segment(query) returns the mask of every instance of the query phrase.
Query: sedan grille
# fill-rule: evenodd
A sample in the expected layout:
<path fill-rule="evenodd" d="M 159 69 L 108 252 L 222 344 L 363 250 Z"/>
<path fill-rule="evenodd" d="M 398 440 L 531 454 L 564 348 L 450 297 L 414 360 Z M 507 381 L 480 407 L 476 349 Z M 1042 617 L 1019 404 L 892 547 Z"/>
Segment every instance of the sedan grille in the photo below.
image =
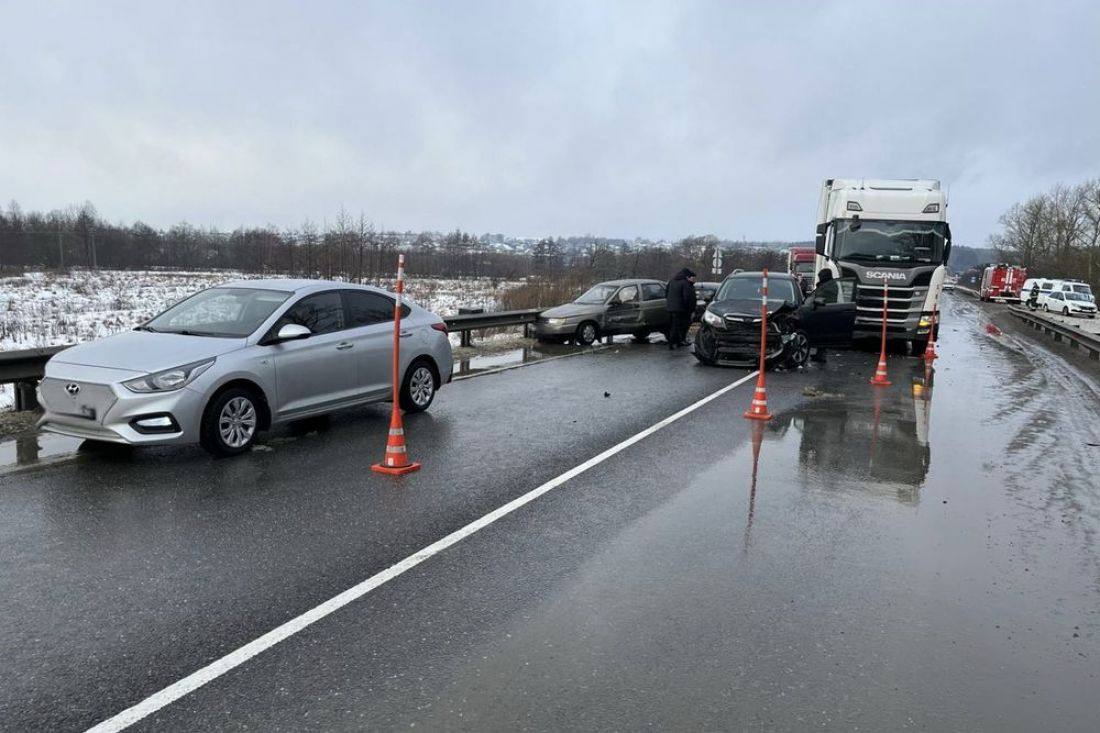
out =
<path fill-rule="evenodd" d="M 39 389 L 44 404 L 51 412 L 83 418 L 101 425 L 105 415 L 118 399 L 111 387 L 106 385 L 51 378 L 46 378 L 41 383 Z"/>

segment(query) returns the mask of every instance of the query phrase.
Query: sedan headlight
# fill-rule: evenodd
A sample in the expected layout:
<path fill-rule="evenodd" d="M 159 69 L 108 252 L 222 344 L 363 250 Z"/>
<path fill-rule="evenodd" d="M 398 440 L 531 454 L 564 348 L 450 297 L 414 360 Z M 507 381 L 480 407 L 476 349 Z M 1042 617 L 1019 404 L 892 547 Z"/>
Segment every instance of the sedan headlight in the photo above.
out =
<path fill-rule="evenodd" d="M 567 319 L 561 318 L 550 318 L 546 321 L 549 326 L 560 326 L 565 325 Z"/>
<path fill-rule="evenodd" d="M 216 360 L 211 359 L 197 362 L 130 380 L 123 382 L 124 386 L 131 391 L 139 393 L 160 392 L 177 390 L 187 385 L 213 365 Z"/>
<path fill-rule="evenodd" d="M 721 328 L 725 326 L 722 317 L 708 310 L 704 312 L 702 320 L 706 323 L 712 326 Z"/>

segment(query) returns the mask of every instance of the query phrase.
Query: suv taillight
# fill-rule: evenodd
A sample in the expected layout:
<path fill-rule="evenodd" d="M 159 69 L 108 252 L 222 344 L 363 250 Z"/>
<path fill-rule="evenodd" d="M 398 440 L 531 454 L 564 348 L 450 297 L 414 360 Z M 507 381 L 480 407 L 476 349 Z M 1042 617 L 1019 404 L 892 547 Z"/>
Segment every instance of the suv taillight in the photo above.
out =
<path fill-rule="evenodd" d="M 431 328 L 445 334 L 449 332 L 446 323 L 440 322 L 431 324 Z"/>

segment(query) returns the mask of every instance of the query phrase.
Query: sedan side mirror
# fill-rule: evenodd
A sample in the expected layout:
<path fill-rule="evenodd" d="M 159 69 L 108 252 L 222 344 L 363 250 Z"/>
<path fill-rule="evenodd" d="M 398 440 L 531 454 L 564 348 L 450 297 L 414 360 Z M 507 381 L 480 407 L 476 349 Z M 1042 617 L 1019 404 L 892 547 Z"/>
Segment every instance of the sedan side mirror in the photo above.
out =
<path fill-rule="evenodd" d="M 298 324 L 286 324 L 279 329 L 275 341 L 280 342 L 298 340 L 307 338 L 313 334 L 308 327 Z"/>

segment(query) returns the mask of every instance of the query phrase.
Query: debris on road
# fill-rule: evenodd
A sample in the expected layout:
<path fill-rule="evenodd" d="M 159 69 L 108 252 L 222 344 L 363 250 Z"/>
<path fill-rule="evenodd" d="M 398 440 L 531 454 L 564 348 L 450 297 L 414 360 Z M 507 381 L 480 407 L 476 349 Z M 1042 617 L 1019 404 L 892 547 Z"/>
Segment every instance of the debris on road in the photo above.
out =
<path fill-rule="evenodd" d="M 820 388 L 812 386 L 808 386 L 802 389 L 803 396 L 810 397 L 815 397 L 839 399 L 845 396 L 842 394 L 826 392 Z"/>

